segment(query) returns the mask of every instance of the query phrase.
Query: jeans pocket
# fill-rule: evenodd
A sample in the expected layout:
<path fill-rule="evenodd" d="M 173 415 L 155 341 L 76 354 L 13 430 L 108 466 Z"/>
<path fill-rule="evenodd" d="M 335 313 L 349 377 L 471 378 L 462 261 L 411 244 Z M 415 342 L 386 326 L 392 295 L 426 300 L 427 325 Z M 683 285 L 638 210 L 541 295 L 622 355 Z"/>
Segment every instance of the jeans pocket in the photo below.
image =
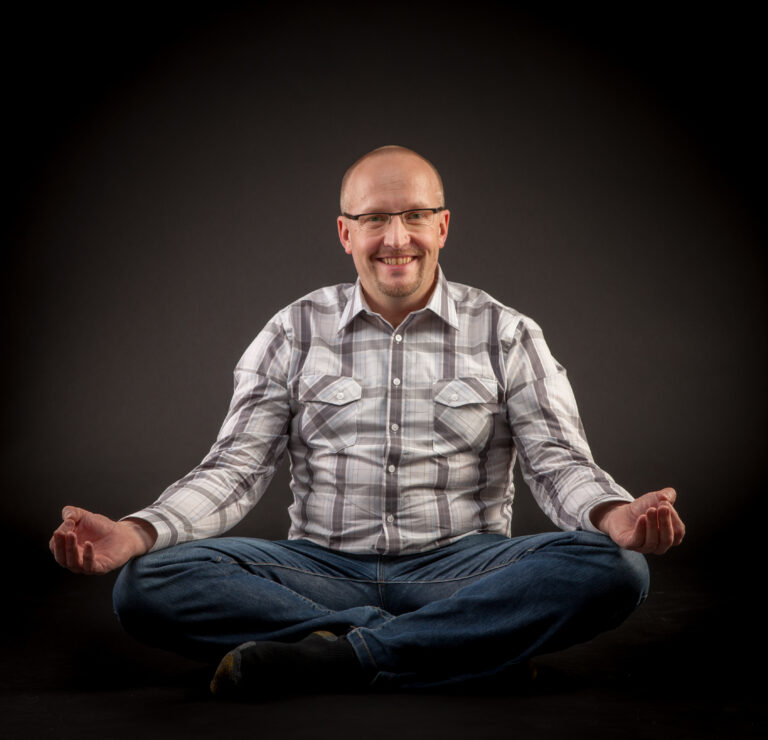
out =
<path fill-rule="evenodd" d="M 437 454 L 445 456 L 457 453 L 471 451 L 481 451 L 486 445 L 494 428 L 494 415 L 499 411 L 498 387 L 495 379 L 478 377 L 437 380 L 434 385 L 433 449 Z"/>
<path fill-rule="evenodd" d="M 354 444 L 357 438 L 358 417 L 362 388 L 354 378 L 349 377 L 317 374 L 302 376 L 299 381 L 298 399 L 300 406 L 298 423 L 300 436 L 307 446 L 314 448 L 329 448 L 334 451 L 339 451 Z"/>

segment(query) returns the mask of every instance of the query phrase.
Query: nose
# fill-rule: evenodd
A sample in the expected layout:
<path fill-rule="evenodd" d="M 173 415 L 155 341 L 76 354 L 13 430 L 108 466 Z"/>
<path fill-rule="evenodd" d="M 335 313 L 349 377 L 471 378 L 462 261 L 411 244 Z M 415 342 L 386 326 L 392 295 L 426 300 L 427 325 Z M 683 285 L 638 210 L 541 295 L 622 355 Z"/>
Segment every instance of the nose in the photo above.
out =
<path fill-rule="evenodd" d="M 410 235 L 403 222 L 402 216 L 391 216 L 388 224 L 387 224 L 384 235 L 384 246 L 396 249 L 401 249 L 408 245 L 410 239 Z"/>

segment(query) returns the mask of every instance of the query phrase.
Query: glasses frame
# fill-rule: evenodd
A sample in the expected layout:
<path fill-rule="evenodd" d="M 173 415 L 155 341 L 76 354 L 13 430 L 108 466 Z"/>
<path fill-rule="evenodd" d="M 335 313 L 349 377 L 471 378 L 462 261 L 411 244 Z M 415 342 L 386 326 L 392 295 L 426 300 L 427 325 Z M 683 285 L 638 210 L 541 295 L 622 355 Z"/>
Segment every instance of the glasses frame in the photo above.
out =
<path fill-rule="evenodd" d="M 388 216 L 389 219 L 386 225 L 388 226 L 391 221 L 392 217 L 398 216 L 402 216 L 407 213 L 418 211 L 430 211 L 435 214 L 448 209 L 443 205 L 441 207 L 411 208 L 398 212 L 382 212 L 378 211 L 372 212 L 368 212 L 354 215 L 343 212 L 340 214 L 344 217 L 356 221 L 364 216 L 377 215 Z"/>

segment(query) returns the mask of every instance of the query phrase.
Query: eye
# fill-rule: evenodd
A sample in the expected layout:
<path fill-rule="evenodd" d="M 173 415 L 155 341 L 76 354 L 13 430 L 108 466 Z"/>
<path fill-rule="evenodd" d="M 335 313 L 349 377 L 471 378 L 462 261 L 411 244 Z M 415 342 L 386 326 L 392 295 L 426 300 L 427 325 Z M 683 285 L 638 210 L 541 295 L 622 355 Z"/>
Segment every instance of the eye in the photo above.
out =
<path fill-rule="evenodd" d="M 414 224 L 428 222 L 433 212 L 426 210 L 415 210 L 404 213 L 404 217 L 406 222 L 410 224 Z"/>
<path fill-rule="evenodd" d="M 374 214 L 368 214 L 361 216 L 359 220 L 362 225 L 379 225 L 387 222 L 388 218 L 386 214 L 372 213 Z"/>
<path fill-rule="evenodd" d="M 377 213 L 367 214 L 360 217 L 359 221 L 361 228 L 368 230 L 378 230 L 385 227 L 389 218 L 387 214 Z"/>

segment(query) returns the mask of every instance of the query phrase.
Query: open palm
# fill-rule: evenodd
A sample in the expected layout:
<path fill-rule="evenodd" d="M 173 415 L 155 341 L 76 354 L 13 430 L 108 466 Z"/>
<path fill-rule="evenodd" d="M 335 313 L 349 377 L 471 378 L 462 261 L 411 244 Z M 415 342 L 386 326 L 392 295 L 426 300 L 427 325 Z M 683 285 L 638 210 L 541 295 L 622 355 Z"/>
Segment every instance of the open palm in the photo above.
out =
<path fill-rule="evenodd" d="M 663 554 L 672 546 L 680 544 L 685 533 L 685 527 L 674 507 L 676 492 L 671 488 L 666 488 L 659 491 L 651 492 L 639 497 L 629 504 L 620 504 L 608 510 L 598 526 L 621 547 L 645 553 Z"/>
<path fill-rule="evenodd" d="M 64 521 L 54 533 L 48 545 L 59 563 L 73 572 L 88 574 L 103 574 L 120 567 L 132 557 L 148 550 L 147 542 L 143 540 L 137 527 L 132 522 L 116 522 L 105 516 L 73 507 L 65 507 L 62 513 Z"/>

